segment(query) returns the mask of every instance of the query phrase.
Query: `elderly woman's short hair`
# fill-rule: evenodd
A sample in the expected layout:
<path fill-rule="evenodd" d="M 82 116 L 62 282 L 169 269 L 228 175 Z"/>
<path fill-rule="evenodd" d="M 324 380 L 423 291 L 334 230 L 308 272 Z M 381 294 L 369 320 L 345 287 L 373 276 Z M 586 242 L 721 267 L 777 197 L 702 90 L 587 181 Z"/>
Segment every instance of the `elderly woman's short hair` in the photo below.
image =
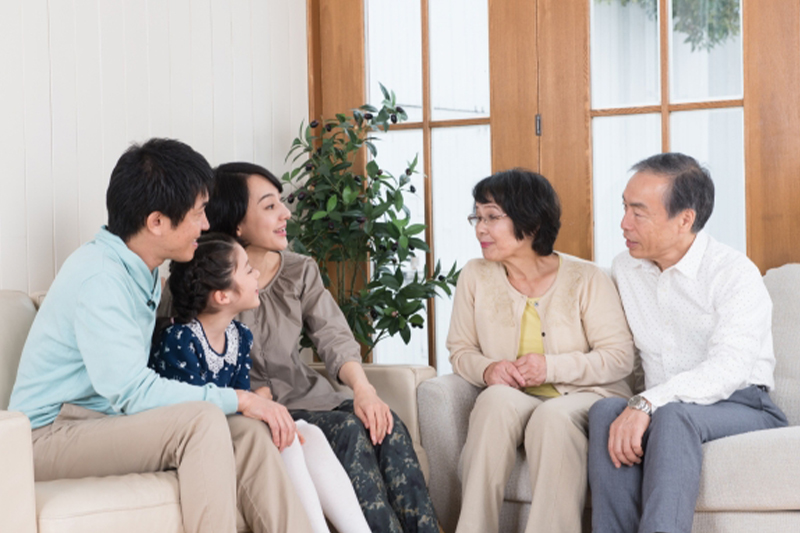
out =
<path fill-rule="evenodd" d="M 516 168 L 499 172 L 481 180 L 473 188 L 473 197 L 476 204 L 496 203 L 508 216 L 513 224 L 515 237 L 520 240 L 527 236 L 533 236 L 532 248 L 539 256 L 546 256 L 553 253 L 553 246 L 560 228 L 561 207 L 559 199 L 551 184 L 544 176 L 528 170 Z"/>

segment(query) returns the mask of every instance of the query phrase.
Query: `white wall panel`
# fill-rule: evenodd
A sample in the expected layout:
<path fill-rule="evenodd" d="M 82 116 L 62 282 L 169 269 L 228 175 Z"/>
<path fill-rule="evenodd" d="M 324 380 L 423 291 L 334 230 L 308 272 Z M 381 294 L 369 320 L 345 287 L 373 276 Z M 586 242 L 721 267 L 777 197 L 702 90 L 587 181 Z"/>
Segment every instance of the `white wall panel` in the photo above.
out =
<path fill-rule="evenodd" d="M 211 0 L 212 14 L 213 69 L 214 99 L 213 119 L 214 125 L 214 149 L 213 158 L 219 162 L 230 161 L 235 158 L 233 121 L 234 105 L 232 52 L 231 9 L 231 0 Z"/>
<path fill-rule="evenodd" d="M 272 104 L 274 100 L 272 93 L 272 80 L 275 74 L 271 70 L 271 52 L 270 33 L 268 24 L 273 10 L 267 1 L 254 1 L 252 7 L 252 27 L 251 31 L 253 51 L 253 94 L 254 144 L 254 160 L 263 162 L 278 161 L 279 154 L 273 157 L 272 135 Z M 309 103 L 305 102 L 302 113 L 292 115 L 302 117 L 307 113 Z M 302 65 L 305 77 L 307 74 L 307 60 Z M 305 4 L 302 2 L 289 2 L 286 4 Z M 276 170 L 268 167 L 271 171 L 276 172 Z"/>
<path fill-rule="evenodd" d="M 23 41 L 22 16 L 22 2 L 0 2 L 0 69 L 4 81 L 0 85 L 0 155 L 0 179 L 2 183 L 0 198 L 0 287 L 28 288 L 27 234 L 24 127 L 24 98 L 22 46 L 18 45 Z"/>
<path fill-rule="evenodd" d="M 46 289 L 66 257 L 82 243 L 90 240 L 106 220 L 105 192 L 111 171 L 121 153 L 131 144 L 157 135 L 182 139 L 206 156 L 212 165 L 235 159 L 252 160 L 280 174 L 289 167 L 283 161 L 300 121 L 306 119 L 308 107 L 305 3 L 271 0 L 3 0 L 0 4 L 0 117 L 0 288 L 30 291 Z"/>
<path fill-rule="evenodd" d="M 190 0 L 169 0 L 169 47 L 170 69 L 170 135 L 174 138 L 190 144 L 192 140 L 192 113 L 193 109 L 192 100 L 192 50 L 191 5 Z M 160 135 L 157 131 L 154 136 Z"/>
<path fill-rule="evenodd" d="M 253 160 L 253 93 L 252 58 L 251 22 L 250 1 L 233 1 L 232 8 L 231 26 L 232 32 L 233 96 L 233 113 L 232 118 L 234 122 L 234 159 L 239 160 Z"/>
<path fill-rule="evenodd" d="M 54 180 L 54 219 L 55 265 L 57 270 L 68 256 L 81 242 L 80 236 L 78 200 L 77 122 L 76 67 L 75 45 L 76 41 L 74 7 L 71 1 L 50 3 L 50 31 L 52 130 L 52 165 Z"/>
<path fill-rule="evenodd" d="M 76 143 L 79 182 L 78 187 L 78 201 L 80 240 L 85 243 L 94 236 L 100 225 L 106 221 L 104 195 L 108 180 L 108 174 L 104 172 L 102 153 L 103 142 L 102 99 L 102 88 L 99 15 L 97 0 L 75 0 L 75 14 L 76 36 L 75 42 L 76 82 L 76 112 L 78 129 Z M 50 46 L 58 46 L 57 42 Z"/>
<path fill-rule="evenodd" d="M 125 101 L 126 141 L 131 142 L 141 142 L 150 137 L 150 127 L 147 113 L 141 111 L 148 109 L 148 52 L 147 29 L 147 4 L 141 0 L 123 0 L 124 8 L 124 51 Z"/>
<path fill-rule="evenodd" d="M 147 35 L 148 57 L 148 86 L 149 90 L 148 117 L 150 128 L 148 134 L 152 136 L 172 136 L 170 129 L 170 72 L 169 37 L 170 33 L 169 16 L 169 4 L 163 0 L 147 0 Z"/>
<path fill-rule="evenodd" d="M 35 291 L 47 287 L 54 276 L 55 267 L 54 254 L 54 228 L 53 205 L 54 198 L 51 156 L 51 123 L 48 19 L 47 12 L 47 0 L 27 0 L 23 5 L 23 60 L 24 108 L 25 116 L 24 131 L 25 145 L 26 215 L 28 230 L 28 246 L 29 284 Z"/>
<path fill-rule="evenodd" d="M 213 47 L 210 37 L 212 33 L 211 0 L 192 0 L 191 5 L 191 70 L 192 92 L 192 132 L 191 145 L 198 151 L 208 158 L 212 157 L 214 142 L 214 123 L 213 119 L 214 103 Z"/>

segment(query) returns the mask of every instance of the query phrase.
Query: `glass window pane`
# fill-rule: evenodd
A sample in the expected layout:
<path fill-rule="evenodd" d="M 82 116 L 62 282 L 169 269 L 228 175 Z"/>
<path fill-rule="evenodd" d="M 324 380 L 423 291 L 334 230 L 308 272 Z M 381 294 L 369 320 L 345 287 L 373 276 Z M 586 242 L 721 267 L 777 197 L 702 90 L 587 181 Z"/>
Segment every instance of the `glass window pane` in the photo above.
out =
<path fill-rule="evenodd" d="M 671 83 L 670 100 L 675 103 L 713 99 L 737 99 L 743 96 L 743 70 L 741 28 L 741 0 L 673 0 L 670 43 L 671 53 Z"/>
<path fill-rule="evenodd" d="M 425 222 L 425 204 L 423 148 L 423 136 L 421 130 L 397 130 L 376 134 L 380 140 L 375 142 L 377 153 L 376 160 L 382 169 L 397 177 L 401 176 L 415 156 L 419 156 L 417 168 L 418 173 L 412 174 L 410 184 L 414 186 L 416 192 L 404 191 L 405 205 L 409 208 L 412 224 Z M 382 364 L 428 364 L 427 320 L 422 329 L 411 328 L 411 341 L 407 346 L 399 334 L 392 337 L 381 340 L 374 351 L 373 361 Z M 426 255 L 421 251 L 415 250 L 414 255 L 405 273 L 406 280 L 411 282 L 416 272 L 424 276 Z M 424 234 L 420 234 L 420 238 L 425 239 Z"/>
<path fill-rule="evenodd" d="M 625 250 L 625 246 L 620 225 L 623 213 L 622 206 L 622 194 L 630 176 L 630 167 L 642 159 L 661 152 L 661 120 L 658 114 L 597 117 L 592 121 L 593 131 L 593 187 L 595 262 L 604 267 L 609 267 L 617 254 Z"/>
<path fill-rule="evenodd" d="M 435 260 L 441 262 L 442 268 L 450 268 L 455 260 L 460 268 L 470 259 L 481 256 L 480 248 L 475 238 L 475 233 L 466 218 L 473 210 L 472 188 L 481 179 L 491 174 L 490 126 L 486 125 L 434 129 L 432 133 L 432 152 L 433 230 Z M 436 299 L 436 349 L 439 374 L 452 373 L 446 342 L 452 308 L 452 300 L 445 295 Z"/>
<path fill-rule="evenodd" d="M 657 2 L 621 2 L 617 0 L 593 0 L 591 12 L 591 77 L 592 105 L 594 109 L 627 107 L 658 104 L 660 99 L 659 34 Z"/>
<path fill-rule="evenodd" d="M 381 0 L 367 0 L 365 4 L 366 16 L 366 58 L 369 103 L 378 106 L 383 99 L 379 82 L 388 89 L 394 91 L 397 97 L 397 103 L 403 107 L 407 113 L 410 121 L 418 122 L 422 121 L 422 87 L 421 14 L 420 0 L 411 0 L 400 3 Z"/>
<path fill-rule="evenodd" d="M 746 254 L 746 227 L 743 128 L 743 108 L 738 108 L 676 112 L 671 115 L 671 146 L 673 151 L 682 152 L 695 158 L 710 171 L 715 184 L 715 205 L 714 210 L 705 228 L 714 238 L 739 250 Z"/>
<path fill-rule="evenodd" d="M 466 119 L 488 116 L 490 103 L 489 86 L 488 5 L 487 0 L 462 0 L 456 5 L 450 0 L 429 0 L 430 67 L 432 120 Z"/>

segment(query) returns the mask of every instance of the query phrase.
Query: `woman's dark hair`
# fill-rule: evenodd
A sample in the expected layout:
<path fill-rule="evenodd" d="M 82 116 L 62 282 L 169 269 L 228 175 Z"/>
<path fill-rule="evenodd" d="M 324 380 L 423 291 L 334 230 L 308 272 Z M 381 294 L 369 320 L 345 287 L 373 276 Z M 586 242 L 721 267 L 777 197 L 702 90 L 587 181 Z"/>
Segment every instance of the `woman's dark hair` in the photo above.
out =
<path fill-rule="evenodd" d="M 561 207 L 557 194 L 547 179 L 540 174 L 523 169 L 516 168 L 496 173 L 478 182 L 473 189 L 473 197 L 476 204 L 496 203 L 511 220 L 513 224 L 515 237 L 520 241 L 526 236 L 533 236 L 532 249 L 541 256 L 553 254 L 553 246 L 560 228 Z"/>
<path fill-rule="evenodd" d="M 236 252 L 237 242 L 233 237 L 220 233 L 206 233 L 197 240 L 198 246 L 192 260 L 188 262 L 171 262 L 170 267 L 169 287 L 172 298 L 172 307 L 176 322 L 187 323 L 197 317 L 207 306 L 210 294 L 214 291 L 230 289 L 233 283 L 233 276 L 236 266 Z"/>
<path fill-rule="evenodd" d="M 694 158 L 681 153 L 662 153 L 650 157 L 635 164 L 631 170 L 638 172 L 644 171 L 670 178 L 671 184 L 669 191 L 665 193 L 663 201 L 669 217 L 672 218 L 687 209 L 695 211 L 695 219 L 691 229 L 692 233 L 697 233 L 703 228 L 713 212 L 715 191 L 714 185 L 708 170 L 700 165 Z"/>
<path fill-rule="evenodd" d="M 214 169 L 215 184 L 206 209 L 206 215 L 212 232 L 221 232 L 237 238 L 237 228 L 246 215 L 249 199 L 249 193 L 247 185 L 247 178 L 252 175 L 259 175 L 266 179 L 276 187 L 280 193 L 284 190 L 281 183 L 270 171 L 263 167 L 255 164 L 243 162 L 233 162 L 220 165 Z"/>
<path fill-rule="evenodd" d="M 156 210 L 168 217 L 173 227 L 178 225 L 194 206 L 199 196 L 209 193 L 213 180 L 212 169 L 203 156 L 184 143 L 173 139 L 153 138 L 141 145 L 132 145 L 119 159 L 112 171 L 106 195 L 106 202 L 108 213 L 108 230 L 126 242 L 146 225 L 147 217 Z"/>

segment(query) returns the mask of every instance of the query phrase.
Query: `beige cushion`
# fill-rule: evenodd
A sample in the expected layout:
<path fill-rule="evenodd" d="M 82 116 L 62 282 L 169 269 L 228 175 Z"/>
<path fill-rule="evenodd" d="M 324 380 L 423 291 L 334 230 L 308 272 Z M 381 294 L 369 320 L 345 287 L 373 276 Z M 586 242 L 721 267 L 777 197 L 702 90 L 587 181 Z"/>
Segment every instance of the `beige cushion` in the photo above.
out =
<path fill-rule="evenodd" d="M 774 349 L 776 360 L 775 379 L 776 389 L 770 393 L 771 398 L 786 414 L 790 425 L 800 425 L 800 264 L 789 264 L 778 268 L 769 270 L 763 278 L 773 302 L 773 329 Z"/>
<path fill-rule="evenodd" d="M 27 335 L 36 313 L 33 301 L 24 293 L 16 291 L 0 291 L 0 409 L 6 409 L 13 386 L 20 357 Z"/>
<path fill-rule="evenodd" d="M 0 532 L 35 533 L 35 513 L 32 452 L 31 445 L 31 433 L 29 421 L 23 414 L 16 412 L 0 411 L 0 479 L 4 480 L 0 484 Z"/>
<path fill-rule="evenodd" d="M 121 476 L 95 477 L 70 480 L 59 480 L 36 483 L 36 503 L 39 522 L 39 533 L 80 533 L 88 531 L 104 531 L 118 533 L 183 533 L 177 477 L 173 472 L 133 474 Z"/>
<path fill-rule="evenodd" d="M 700 511 L 769 511 L 800 510 L 800 463 L 797 459 L 800 448 L 800 427 L 790 427 L 746 433 L 706 443 L 703 447 L 704 454 L 699 493 L 696 509 Z"/>

